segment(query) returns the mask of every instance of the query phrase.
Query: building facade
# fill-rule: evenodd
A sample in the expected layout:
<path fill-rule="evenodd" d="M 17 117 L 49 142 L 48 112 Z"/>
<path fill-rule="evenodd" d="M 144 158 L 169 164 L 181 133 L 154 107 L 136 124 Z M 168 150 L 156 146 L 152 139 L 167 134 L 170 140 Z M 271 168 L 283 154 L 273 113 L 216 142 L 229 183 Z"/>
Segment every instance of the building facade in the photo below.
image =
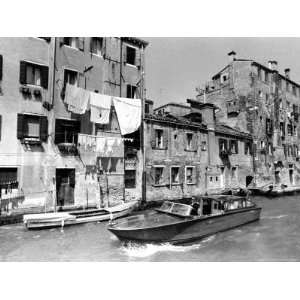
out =
<path fill-rule="evenodd" d="M 271 182 L 291 186 L 300 184 L 299 161 L 299 119 L 300 85 L 290 78 L 290 69 L 286 68 L 284 74 L 279 74 L 276 61 L 269 61 L 267 67 L 253 60 L 236 58 L 236 53 L 232 51 L 228 54 L 229 58 L 229 64 L 216 74 L 202 89 L 198 89 L 197 100 L 201 102 L 212 103 L 218 106 L 217 118 L 222 122 L 232 127 L 253 134 L 254 150 L 255 183 L 259 186 Z"/>
<path fill-rule="evenodd" d="M 228 188 L 246 187 L 247 183 L 253 176 L 253 157 L 251 152 L 252 140 L 250 135 L 220 123 L 216 119 L 215 113 L 216 107 L 211 104 L 203 104 L 196 100 L 188 99 L 186 105 L 174 103 L 166 104 L 154 110 L 153 114 L 146 114 L 144 129 L 146 159 L 145 163 L 146 179 L 146 201 L 157 201 L 165 199 L 176 200 L 208 193 L 216 193 Z"/>
<path fill-rule="evenodd" d="M 95 37 L 85 38 L 77 37 L 47 38 L 2 38 L 0 45 L 0 104 L 1 126 L 0 155 L 0 176 L 2 205 L 17 209 L 43 209 L 50 210 L 59 207 L 69 207 L 99 205 L 99 198 L 102 202 L 135 199 L 140 198 L 141 167 L 139 131 L 127 136 L 121 136 L 119 125 L 114 107 L 112 107 L 109 125 L 99 125 L 90 121 L 90 114 L 88 110 L 83 114 L 72 113 L 65 102 L 66 85 L 75 86 L 91 92 L 127 98 L 142 98 L 145 88 L 143 77 L 144 63 L 144 50 L 148 43 L 138 38 L 124 37 Z M 109 151 L 96 152 L 94 146 L 100 138 L 109 140 Z M 20 202 L 9 203 L 3 199 L 15 199 L 18 194 Z M 126 177 L 131 177 L 131 183 L 127 185 Z M 129 165 L 130 173 L 125 169 Z M 127 162 L 129 156 L 131 163 Z"/>

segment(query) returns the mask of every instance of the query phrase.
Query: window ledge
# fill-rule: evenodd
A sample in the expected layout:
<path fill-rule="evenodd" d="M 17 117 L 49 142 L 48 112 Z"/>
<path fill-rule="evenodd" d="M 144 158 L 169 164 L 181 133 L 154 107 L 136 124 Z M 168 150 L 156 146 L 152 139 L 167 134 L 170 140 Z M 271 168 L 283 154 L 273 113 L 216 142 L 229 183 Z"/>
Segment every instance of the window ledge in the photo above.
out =
<path fill-rule="evenodd" d="M 161 148 L 157 147 L 152 148 L 155 150 L 167 150 L 169 148 L 165 147 Z"/>
<path fill-rule="evenodd" d="M 126 65 L 134 68 L 138 69 L 138 66 L 125 62 Z"/>
<path fill-rule="evenodd" d="M 65 47 L 79 51 L 80 51 L 80 49 L 76 47 L 71 46 L 64 44 L 62 45 Z"/>
<path fill-rule="evenodd" d="M 90 52 L 93 56 L 98 57 L 103 59 L 103 54 L 98 54 L 91 52 Z"/>
<path fill-rule="evenodd" d="M 178 186 L 182 185 L 182 183 L 171 183 L 171 186 Z"/>
<path fill-rule="evenodd" d="M 169 186 L 169 184 L 152 184 L 153 187 L 164 187 Z"/>
<path fill-rule="evenodd" d="M 190 183 L 186 183 L 186 185 L 196 185 L 196 182 L 192 182 Z"/>

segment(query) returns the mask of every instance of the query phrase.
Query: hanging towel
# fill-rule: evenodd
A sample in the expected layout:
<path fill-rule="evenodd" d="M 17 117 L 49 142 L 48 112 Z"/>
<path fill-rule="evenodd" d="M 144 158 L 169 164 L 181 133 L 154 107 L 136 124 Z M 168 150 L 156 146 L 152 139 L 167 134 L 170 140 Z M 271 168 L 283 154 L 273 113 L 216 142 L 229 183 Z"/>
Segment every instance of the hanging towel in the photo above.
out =
<path fill-rule="evenodd" d="M 92 92 L 90 94 L 90 100 L 91 118 L 91 122 L 99 124 L 107 124 L 109 123 L 109 119 L 111 107 L 112 97 L 110 96 Z"/>
<path fill-rule="evenodd" d="M 87 109 L 90 97 L 90 92 L 84 89 L 77 87 L 73 85 L 67 84 L 66 89 L 65 99 L 65 103 L 68 104 L 68 110 L 74 113 L 79 114 L 84 114 Z"/>
<path fill-rule="evenodd" d="M 129 134 L 136 131 L 139 127 L 141 123 L 141 100 L 139 99 L 131 99 L 127 98 L 113 97 L 113 102 L 116 112 L 118 120 L 120 126 L 121 134 L 124 135 Z"/>

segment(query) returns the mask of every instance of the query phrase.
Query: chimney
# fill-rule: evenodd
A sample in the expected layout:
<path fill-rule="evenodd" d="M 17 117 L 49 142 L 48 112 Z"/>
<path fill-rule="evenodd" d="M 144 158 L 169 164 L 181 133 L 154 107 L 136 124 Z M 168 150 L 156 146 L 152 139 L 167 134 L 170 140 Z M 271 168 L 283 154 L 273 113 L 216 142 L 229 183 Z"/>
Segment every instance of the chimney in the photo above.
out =
<path fill-rule="evenodd" d="M 234 60 L 235 62 L 236 56 L 236 52 L 234 51 L 232 51 L 228 53 L 229 63 L 233 62 Z"/>
<path fill-rule="evenodd" d="M 277 67 L 278 65 L 277 61 L 273 60 L 275 61 L 272 61 L 272 70 L 277 71 Z"/>
<path fill-rule="evenodd" d="M 268 68 L 272 70 L 273 68 L 273 61 L 269 60 L 268 63 Z"/>
<path fill-rule="evenodd" d="M 289 79 L 290 79 L 290 68 L 286 68 L 284 71 L 285 73 L 285 77 Z"/>

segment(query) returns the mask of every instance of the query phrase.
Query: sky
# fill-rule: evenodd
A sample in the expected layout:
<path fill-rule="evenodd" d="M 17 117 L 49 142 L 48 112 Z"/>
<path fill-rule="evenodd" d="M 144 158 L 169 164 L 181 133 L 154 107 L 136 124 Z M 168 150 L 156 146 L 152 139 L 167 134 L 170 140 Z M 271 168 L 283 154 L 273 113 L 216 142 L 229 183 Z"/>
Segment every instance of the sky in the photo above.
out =
<path fill-rule="evenodd" d="M 268 60 L 277 60 L 279 72 L 284 73 L 285 68 L 291 68 L 290 78 L 295 81 L 300 83 L 300 38 L 265 38 L 261 37 L 257 38 L 189 38 L 161 37 L 157 38 L 149 37 L 142 37 L 150 43 L 145 51 L 146 55 L 146 63 L 145 76 L 147 92 L 146 97 L 154 101 L 154 108 L 169 102 L 185 103 L 187 98 L 195 98 L 196 94 L 195 87 L 204 85 L 206 81 L 210 80 L 212 76 L 226 66 L 228 59 L 227 53 L 233 50 L 237 53 L 236 57 L 241 58 L 252 59 L 267 66 Z"/>

